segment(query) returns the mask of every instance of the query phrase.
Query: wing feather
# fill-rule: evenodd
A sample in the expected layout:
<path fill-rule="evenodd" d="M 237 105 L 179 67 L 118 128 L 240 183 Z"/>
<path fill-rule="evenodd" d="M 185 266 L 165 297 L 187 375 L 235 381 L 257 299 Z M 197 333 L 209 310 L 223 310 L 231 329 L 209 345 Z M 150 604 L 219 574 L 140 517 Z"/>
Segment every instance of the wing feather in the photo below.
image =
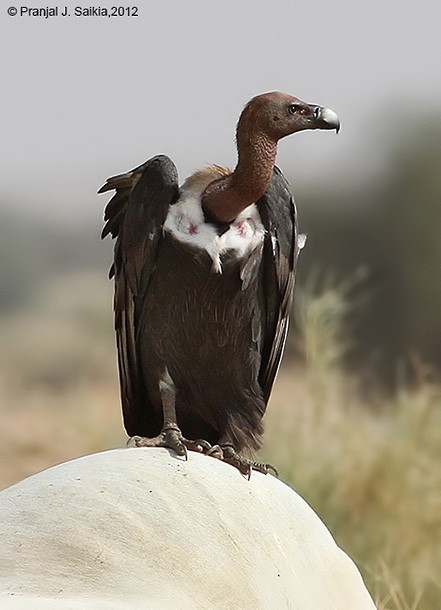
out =
<path fill-rule="evenodd" d="M 98 192 L 102 193 L 113 189 L 117 191 L 107 205 L 105 211 L 105 224 L 102 237 L 111 234 L 116 240 L 113 264 L 110 271 L 110 277 L 115 276 L 114 311 L 122 406 L 125 426 L 129 435 L 140 434 L 153 435 L 152 427 L 155 423 L 155 417 L 144 388 L 136 337 L 139 320 L 138 315 L 155 266 L 155 262 L 162 238 L 162 229 L 170 205 L 179 198 L 178 177 L 176 167 L 168 157 L 161 155 L 151 159 L 130 172 L 109 178 Z"/>
<path fill-rule="evenodd" d="M 266 232 L 263 254 L 262 279 L 263 284 L 261 297 L 264 311 L 262 358 L 260 372 L 260 382 L 266 403 L 268 401 L 280 364 L 285 346 L 289 323 L 289 317 L 293 296 L 296 263 L 299 249 L 295 205 L 287 180 L 276 166 L 272 181 L 266 193 L 258 202 L 258 207 Z"/>

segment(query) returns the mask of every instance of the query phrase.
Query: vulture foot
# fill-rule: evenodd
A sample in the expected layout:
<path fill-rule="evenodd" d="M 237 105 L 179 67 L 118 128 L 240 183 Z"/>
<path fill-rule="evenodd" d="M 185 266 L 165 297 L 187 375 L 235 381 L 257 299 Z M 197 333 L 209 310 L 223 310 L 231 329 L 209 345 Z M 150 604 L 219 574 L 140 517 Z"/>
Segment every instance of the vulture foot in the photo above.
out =
<path fill-rule="evenodd" d="M 216 458 L 222 460 L 224 459 L 224 453 L 222 448 L 220 445 L 216 444 L 216 445 L 211 446 L 209 450 L 205 453 L 208 455 Z"/>
<path fill-rule="evenodd" d="M 237 453 L 232 445 L 220 445 L 222 446 L 215 445 L 206 453 L 236 467 L 239 471 L 250 479 L 252 470 L 258 471 L 264 474 L 271 472 L 276 476 L 278 476 L 278 472 L 275 467 L 270 464 L 255 462 L 241 456 Z"/>
<path fill-rule="evenodd" d="M 179 456 L 187 458 L 187 450 L 194 451 L 201 453 L 207 453 L 211 448 L 211 444 L 202 439 L 190 440 L 184 438 L 179 428 L 167 426 L 163 428 L 158 436 L 151 438 L 138 436 L 134 436 L 129 439 L 127 443 L 127 447 L 162 447 L 174 450 Z"/>

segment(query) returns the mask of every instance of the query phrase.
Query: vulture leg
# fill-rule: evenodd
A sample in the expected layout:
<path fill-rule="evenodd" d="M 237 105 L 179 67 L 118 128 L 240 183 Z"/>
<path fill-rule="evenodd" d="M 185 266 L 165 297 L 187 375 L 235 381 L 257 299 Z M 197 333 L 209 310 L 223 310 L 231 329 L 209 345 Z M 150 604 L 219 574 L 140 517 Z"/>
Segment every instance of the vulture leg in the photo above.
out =
<path fill-rule="evenodd" d="M 252 470 L 255 470 L 267 474 L 272 471 L 276 477 L 278 473 L 275 467 L 270 464 L 256 462 L 239 455 L 231 444 L 226 442 L 224 443 L 220 442 L 219 445 L 214 446 L 206 453 L 234 466 L 243 474 L 250 478 Z"/>
<path fill-rule="evenodd" d="M 176 411 L 176 388 L 166 368 L 165 374 L 159 382 L 159 387 L 163 411 L 163 419 L 164 423 L 161 431 L 158 436 L 151 438 L 136 436 L 131 437 L 126 445 L 129 447 L 164 447 L 174 450 L 179 456 L 187 458 L 187 449 L 198 452 L 208 452 L 211 448 L 211 444 L 202 439 L 194 440 L 189 440 L 184 438 L 177 422 Z"/>

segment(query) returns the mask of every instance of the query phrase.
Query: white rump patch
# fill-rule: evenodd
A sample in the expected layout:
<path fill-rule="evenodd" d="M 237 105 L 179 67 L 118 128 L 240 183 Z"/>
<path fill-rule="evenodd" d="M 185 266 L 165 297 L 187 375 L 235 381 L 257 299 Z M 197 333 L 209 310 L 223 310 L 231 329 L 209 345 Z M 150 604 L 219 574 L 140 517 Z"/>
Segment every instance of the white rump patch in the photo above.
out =
<path fill-rule="evenodd" d="M 265 232 L 257 207 L 253 204 L 249 206 L 240 213 L 227 231 L 219 236 L 214 226 L 205 221 L 200 199 L 200 193 L 184 191 L 180 200 L 175 204 L 171 206 L 164 225 L 164 230 L 170 233 L 176 239 L 197 249 L 205 250 L 213 260 L 213 272 L 222 273 L 222 255 L 228 252 L 234 252 L 238 259 L 245 258 L 255 250 L 262 243 Z"/>

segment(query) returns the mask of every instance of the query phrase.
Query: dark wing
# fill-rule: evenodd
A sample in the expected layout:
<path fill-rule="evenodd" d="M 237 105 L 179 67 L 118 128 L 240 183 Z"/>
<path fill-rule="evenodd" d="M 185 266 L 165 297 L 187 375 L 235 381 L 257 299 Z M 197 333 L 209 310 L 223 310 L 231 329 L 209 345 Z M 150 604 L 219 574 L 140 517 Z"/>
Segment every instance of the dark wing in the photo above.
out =
<path fill-rule="evenodd" d="M 265 402 L 268 401 L 282 357 L 286 340 L 293 294 L 297 256 L 299 251 L 295 204 L 288 183 L 279 169 L 275 167 L 273 177 L 268 189 L 257 203 L 260 215 L 266 231 L 262 260 L 262 292 L 261 296 L 264 314 L 262 356 L 259 381 L 263 391 Z"/>
<path fill-rule="evenodd" d="M 115 285 L 114 308 L 122 407 L 125 427 L 129 435 L 139 434 L 152 436 L 151 428 L 155 426 L 153 410 L 149 405 L 143 383 L 136 342 L 136 336 L 139 319 L 138 312 L 142 307 L 143 297 L 146 293 L 155 265 L 156 256 L 162 237 L 162 230 L 169 208 L 179 197 L 178 178 L 176 167 L 168 157 L 161 155 L 153 158 L 130 172 L 109 178 L 99 193 L 114 189 L 116 193 L 106 206 L 104 227 L 102 237 L 110 233 L 116 240 L 113 264 L 110 271 L 110 277 L 115 276 Z"/>

